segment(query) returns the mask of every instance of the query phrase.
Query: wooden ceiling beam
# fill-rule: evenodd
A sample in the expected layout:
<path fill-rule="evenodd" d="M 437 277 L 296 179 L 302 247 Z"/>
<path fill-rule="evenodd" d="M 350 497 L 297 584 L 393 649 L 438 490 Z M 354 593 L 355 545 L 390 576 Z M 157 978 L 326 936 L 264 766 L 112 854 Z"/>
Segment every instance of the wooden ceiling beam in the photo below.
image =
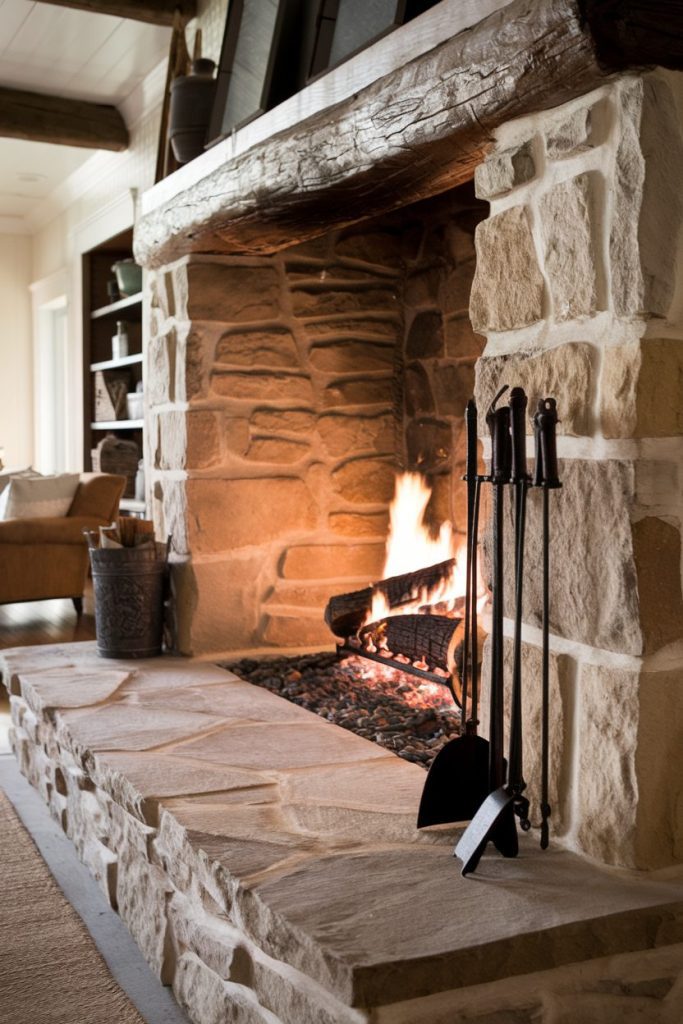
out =
<path fill-rule="evenodd" d="M 121 114 L 114 106 L 52 96 L 0 87 L 0 136 L 5 137 L 95 149 L 122 151 L 128 148 L 129 140 L 128 132 Z"/>
<path fill-rule="evenodd" d="M 39 0 L 39 2 L 94 13 L 105 14 L 162 26 L 172 26 L 175 12 L 179 9 L 185 23 L 196 15 L 196 0 Z"/>

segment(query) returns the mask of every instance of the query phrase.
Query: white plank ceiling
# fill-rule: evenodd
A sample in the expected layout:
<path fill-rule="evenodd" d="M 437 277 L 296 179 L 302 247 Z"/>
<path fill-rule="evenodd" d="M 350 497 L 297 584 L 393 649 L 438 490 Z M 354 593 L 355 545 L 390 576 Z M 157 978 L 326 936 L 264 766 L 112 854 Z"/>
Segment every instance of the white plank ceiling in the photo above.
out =
<path fill-rule="evenodd" d="M 29 0 L 0 0 L 0 85 L 95 102 L 120 104 L 167 55 L 170 39 L 170 29 L 109 16 L 62 8 Z M 92 155 L 94 151 L 0 138 L 0 217 L 24 217 L 36 201 L 49 195 L 67 176 Z"/>

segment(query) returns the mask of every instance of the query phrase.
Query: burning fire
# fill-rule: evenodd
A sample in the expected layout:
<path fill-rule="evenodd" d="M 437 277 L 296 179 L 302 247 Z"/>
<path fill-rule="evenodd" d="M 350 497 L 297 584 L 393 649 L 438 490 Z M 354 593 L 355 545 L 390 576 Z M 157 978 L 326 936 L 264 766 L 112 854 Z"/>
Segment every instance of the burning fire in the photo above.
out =
<path fill-rule="evenodd" d="M 425 513 L 432 491 L 420 473 L 403 473 L 397 477 L 394 497 L 390 509 L 390 523 L 383 574 L 384 579 L 410 573 L 454 558 L 452 571 L 433 588 L 423 587 L 414 593 L 406 595 L 400 606 L 390 607 L 384 594 L 378 587 L 374 591 L 371 610 L 365 622 L 375 622 L 389 616 L 439 610 L 438 614 L 447 614 L 463 603 L 466 586 L 466 545 L 457 540 L 450 522 L 442 523 L 436 536 L 429 529 L 425 522 Z"/>

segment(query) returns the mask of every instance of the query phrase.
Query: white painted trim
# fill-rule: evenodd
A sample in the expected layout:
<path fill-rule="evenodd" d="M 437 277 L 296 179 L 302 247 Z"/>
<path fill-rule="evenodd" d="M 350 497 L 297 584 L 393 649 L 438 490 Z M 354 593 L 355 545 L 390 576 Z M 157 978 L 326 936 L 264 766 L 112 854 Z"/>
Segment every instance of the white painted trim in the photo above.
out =
<path fill-rule="evenodd" d="M 33 385 L 34 465 L 40 468 L 44 463 L 41 423 L 43 387 L 43 361 L 41 357 L 41 348 L 46 330 L 50 329 L 50 315 L 53 310 L 66 307 L 68 317 L 68 274 L 66 268 L 61 269 L 29 285 L 32 305 L 33 362 Z M 70 389 L 70 354 L 68 354 L 68 361 L 65 371 L 68 398 Z M 67 448 L 70 448 L 69 426 L 67 422 Z"/>
<path fill-rule="evenodd" d="M 68 277 L 66 268 L 62 268 L 47 276 L 29 284 L 29 289 L 32 294 L 32 301 L 34 309 L 38 306 L 42 306 L 52 302 L 61 295 L 66 295 L 68 284 Z"/>
<path fill-rule="evenodd" d="M 150 213 L 250 148 L 322 111 L 332 107 L 394 71 L 417 59 L 434 48 L 509 4 L 512 0 L 443 0 L 434 8 L 385 36 L 355 56 L 316 80 L 299 92 L 219 143 L 145 192 L 141 200 L 141 212 L 143 216 Z"/>

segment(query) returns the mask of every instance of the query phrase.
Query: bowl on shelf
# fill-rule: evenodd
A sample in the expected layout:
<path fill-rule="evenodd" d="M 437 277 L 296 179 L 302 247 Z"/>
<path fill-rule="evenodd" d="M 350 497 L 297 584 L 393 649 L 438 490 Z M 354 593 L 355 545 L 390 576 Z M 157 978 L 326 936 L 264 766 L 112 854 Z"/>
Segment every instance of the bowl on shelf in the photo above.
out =
<path fill-rule="evenodd" d="M 142 268 L 136 264 L 132 258 L 115 262 L 111 268 L 115 274 L 119 290 L 123 296 L 127 297 L 139 293 L 142 289 Z"/>

